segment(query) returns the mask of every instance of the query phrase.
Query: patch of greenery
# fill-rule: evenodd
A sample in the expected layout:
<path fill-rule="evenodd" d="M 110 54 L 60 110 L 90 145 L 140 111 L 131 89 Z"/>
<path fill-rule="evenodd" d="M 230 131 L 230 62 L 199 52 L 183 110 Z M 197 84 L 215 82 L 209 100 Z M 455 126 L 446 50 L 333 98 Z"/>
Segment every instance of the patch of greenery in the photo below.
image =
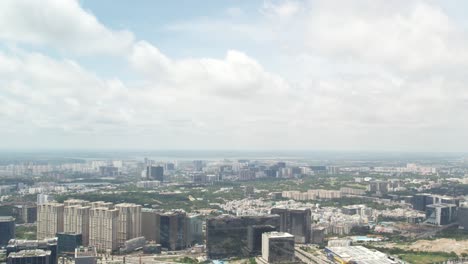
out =
<path fill-rule="evenodd" d="M 27 226 L 21 225 L 23 226 L 16 226 L 15 233 L 16 238 L 18 239 L 35 240 L 36 238 L 37 229 L 36 226 Z"/>

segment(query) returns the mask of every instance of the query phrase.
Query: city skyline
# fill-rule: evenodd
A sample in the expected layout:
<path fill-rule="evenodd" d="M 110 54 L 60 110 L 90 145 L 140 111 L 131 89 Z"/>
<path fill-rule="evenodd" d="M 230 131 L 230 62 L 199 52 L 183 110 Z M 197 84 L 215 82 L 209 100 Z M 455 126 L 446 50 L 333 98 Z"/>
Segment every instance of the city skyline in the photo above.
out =
<path fill-rule="evenodd" d="M 468 19 L 463 12 L 468 6 L 464 1 L 313 1 L 179 1 L 158 2 L 142 1 L 137 4 L 128 2 L 76 0 L 64 1 L 1 1 L 0 6 L 0 125 L 1 149 L 121 149 L 294 150 L 422 152 L 468 152 L 467 93 L 464 70 L 468 65 Z"/>

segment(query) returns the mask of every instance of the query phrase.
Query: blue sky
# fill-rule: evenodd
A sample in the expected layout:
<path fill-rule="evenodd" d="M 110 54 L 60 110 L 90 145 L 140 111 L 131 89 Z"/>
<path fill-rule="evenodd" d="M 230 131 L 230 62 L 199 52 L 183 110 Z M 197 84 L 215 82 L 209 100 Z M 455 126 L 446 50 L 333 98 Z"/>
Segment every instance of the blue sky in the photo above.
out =
<path fill-rule="evenodd" d="M 11 149 L 37 148 L 134 149 L 243 149 L 442 151 L 464 151 L 468 149 L 467 133 L 468 95 L 466 71 L 468 64 L 468 19 L 464 13 L 468 4 L 464 1 L 411 0 L 407 1 L 325 1 L 273 0 L 251 1 L 133 1 L 47 0 L 43 1 L 9 0 L 0 2 L 0 108 L 2 148 Z"/>

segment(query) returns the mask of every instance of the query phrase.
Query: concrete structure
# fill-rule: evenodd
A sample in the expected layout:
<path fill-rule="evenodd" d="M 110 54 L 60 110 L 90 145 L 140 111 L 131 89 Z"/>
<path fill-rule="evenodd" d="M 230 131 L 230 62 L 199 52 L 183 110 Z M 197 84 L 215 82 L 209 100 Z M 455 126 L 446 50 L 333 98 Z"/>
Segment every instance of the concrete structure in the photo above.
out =
<path fill-rule="evenodd" d="M 57 240 L 58 254 L 61 255 L 66 255 L 73 256 L 74 253 L 76 248 L 81 246 L 83 245 L 82 240 L 82 236 L 81 234 L 69 233 L 58 233 L 57 236 Z"/>
<path fill-rule="evenodd" d="M 89 215 L 91 207 L 89 206 L 84 206 L 80 204 L 72 204 L 64 207 L 64 232 L 68 233 L 81 234 L 82 236 L 82 240 L 83 246 L 89 246 L 89 220 L 90 216 Z M 64 203 L 67 204 L 67 201 Z"/>
<path fill-rule="evenodd" d="M 58 232 L 63 232 L 64 228 L 64 205 L 60 203 L 46 203 L 44 204 L 38 204 L 37 213 L 37 239 L 54 238 Z"/>
<path fill-rule="evenodd" d="M 280 231 L 289 233 L 295 236 L 295 243 L 307 243 L 310 241 L 311 225 L 311 210 L 305 208 L 299 209 L 277 208 L 273 208 L 270 213 L 280 215 Z"/>
<path fill-rule="evenodd" d="M 74 254 L 75 260 L 75 264 L 96 264 L 97 262 L 97 252 L 95 247 L 80 247 L 75 249 L 75 256 Z"/>
<path fill-rule="evenodd" d="M 0 246 L 4 246 L 8 244 L 9 240 L 14 238 L 15 236 L 15 218 L 14 218 L 10 216 L 0 216 Z"/>
<path fill-rule="evenodd" d="M 99 251 L 114 251 L 118 249 L 117 236 L 118 218 L 119 210 L 115 209 L 111 209 L 103 207 L 98 207 L 90 209 L 89 241 L 89 245 L 94 246 Z"/>
<path fill-rule="evenodd" d="M 19 252 L 10 253 L 7 258 L 7 264 L 52 264 L 51 256 L 51 252 L 49 251 L 45 251 L 40 249 L 37 249 L 33 250 L 23 250 Z"/>
<path fill-rule="evenodd" d="M 112 209 L 114 208 L 114 204 L 109 202 L 100 201 L 90 202 L 91 208 L 103 208 Z"/>
<path fill-rule="evenodd" d="M 164 181 L 164 167 L 160 166 L 147 166 L 146 171 L 146 178 L 149 180 L 154 180 L 162 182 Z"/>
<path fill-rule="evenodd" d="M 202 215 L 194 214 L 190 214 L 192 215 L 187 215 L 186 220 L 187 230 L 186 245 L 188 246 L 192 246 L 196 244 L 202 244 L 203 242 L 203 220 L 201 216 Z"/>
<path fill-rule="evenodd" d="M 118 210 L 118 216 L 117 239 L 118 244 L 120 247 L 124 246 L 125 241 L 141 236 L 141 205 L 134 204 L 130 203 L 123 203 L 115 205 L 115 209 Z"/>
<path fill-rule="evenodd" d="M 426 208 L 426 223 L 437 225 L 447 225 L 454 222 L 456 220 L 457 214 L 457 206 L 454 204 L 445 204 L 441 203 L 439 204 L 435 204 L 427 205 Z"/>
<path fill-rule="evenodd" d="M 171 212 L 160 213 L 160 227 L 159 225 L 160 233 L 160 239 L 156 242 L 161 244 L 163 248 L 166 248 L 170 250 L 180 250 L 186 248 L 187 227 L 186 222 L 186 213 L 183 211 L 171 211 Z"/>
<path fill-rule="evenodd" d="M 323 227 L 316 227 L 312 228 L 311 240 L 310 242 L 314 244 L 320 244 L 324 243 L 325 235 L 325 228 Z"/>
<path fill-rule="evenodd" d="M 141 215 L 142 222 L 141 226 L 142 236 L 144 236 L 147 241 L 151 241 L 155 242 L 160 240 L 160 231 L 159 233 L 160 227 L 160 217 L 159 212 L 153 209 L 150 209 L 142 208 L 141 212 L 142 216 Z"/>
<path fill-rule="evenodd" d="M 45 251 L 50 251 L 50 264 L 57 264 L 57 238 L 51 238 L 53 239 L 37 240 L 18 240 L 14 239 L 10 240 L 6 248 L 7 254 L 8 256 L 12 253 L 18 252 L 26 250 L 35 250 L 39 249 Z"/>
<path fill-rule="evenodd" d="M 463 204 L 458 208 L 457 219 L 459 226 L 460 229 L 468 230 L 468 204 Z"/>
<path fill-rule="evenodd" d="M 395 264 L 400 263 L 394 260 L 388 258 L 387 255 L 381 252 L 369 249 L 362 246 L 349 246 L 347 247 L 326 247 L 325 252 L 327 253 L 328 257 L 333 259 L 339 263 L 354 263 L 377 264 Z"/>
<path fill-rule="evenodd" d="M 233 257 L 245 257 L 249 256 L 248 243 L 248 228 L 251 226 L 263 226 L 270 225 L 278 229 L 280 225 L 280 217 L 277 215 L 251 216 L 244 216 L 238 217 L 230 215 L 220 215 L 222 216 L 208 218 L 206 222 L 206 241 L 207 257 L 210 259 L 219 259 Z"/>
<path fill-rule="evenodd" d="M 129 253 L 138 249 L 142 249 L 143 247 L 146 243 L 146 239 L 143 237 L 139 237 L 135 238 L 125 241 L 124 246 L 120 248 L 120 252 L 125 253 Z"/>
<path fill-rule="evenodd" d="M 262 259 L 269 263 L 289 263 L 294 262 L 295 258 L 295 251 L 294 247 L 295 243 L 294 240 L 294 236 L 288 233 L 276 232 L 268 232 L 262 234 Z"/>
<path fill-rule="evenodd" d="M 262 246 L 262 234 L 268 232 L 278 231 L 280 230 L 276 227 L 271 225 L 252 225 L 254 226 L 249 226 L 247 230 L 248 242 L 248 249 L 250 254 L 252 255 L 261 254 Z"/>

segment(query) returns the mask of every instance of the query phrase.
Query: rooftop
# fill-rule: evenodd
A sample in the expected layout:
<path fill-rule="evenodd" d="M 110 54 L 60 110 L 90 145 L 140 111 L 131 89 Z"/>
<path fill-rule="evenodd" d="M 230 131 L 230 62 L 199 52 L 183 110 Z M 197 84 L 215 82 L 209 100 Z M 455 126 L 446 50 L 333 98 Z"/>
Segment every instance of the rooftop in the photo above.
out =
<path fill-rule="evenodd" d="M 389 259 L 387 255 L 379 251 L 374 251 L 362 246 L 345 246 L 343 247 L 326 247 L 326 251 L 331 253 L 340 259 L 346 262 L 354 261 L 360 264 L 395 264 L 399 262 Z"/>

